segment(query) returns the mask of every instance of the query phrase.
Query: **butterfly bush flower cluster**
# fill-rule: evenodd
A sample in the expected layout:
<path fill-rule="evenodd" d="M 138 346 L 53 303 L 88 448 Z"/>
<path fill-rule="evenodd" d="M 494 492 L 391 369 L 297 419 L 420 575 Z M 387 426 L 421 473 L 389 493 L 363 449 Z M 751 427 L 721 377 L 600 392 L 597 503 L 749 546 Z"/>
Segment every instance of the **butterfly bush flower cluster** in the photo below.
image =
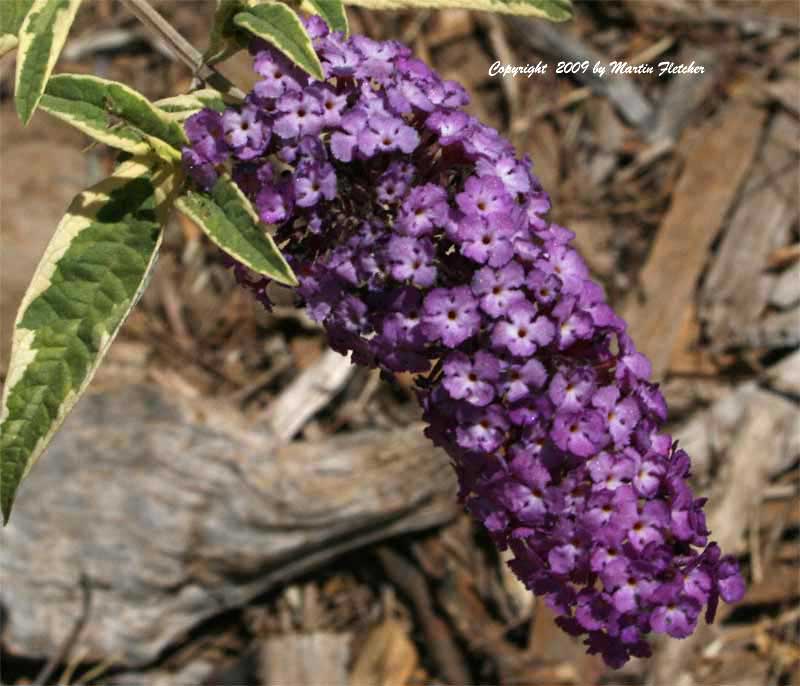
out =
<path fill-rule="evenodd" d="M 616 668 L 633 656 L 649 656 L 648 634 L 659 633 L 682 639 L 694 630 L 702 611 L 711 622 L 720 597 L 730 603 L 740 599 L 745 589 L 735 561 L 708 539 L 702 500 L 689 488 L 690 459 L 662 430 L 668 411 L 645 356 L 640 354 L 571 243 L 574 233 L 546 219 L 550 204 L 526 157 L 520 159 L 509 142 L 462 110 L 468 99 L 461 85 L 442 79 L 402 45 L 332 33 L 314 18 L 306 23 L 324 70 L 325 81 L 315 81 L 263 43 L 253 45 L 254 65 L 261 78 L 242 106 L 221 113 L 205 110 L 188 120 L 184 163 L 200 187 L 210 187 L 222 169 L 230 169 L 265 223 L 277 226 L 276 236 L 300 281 L 296 296 L 328 333 L 331 346 L 359 363 L 391 373 L 413 372 L 429 437 L 452 457 L 465 507 L 485 526 L 499 548 L 513 551 L 512 569 L 523 583 L 556 610 L 559 625 Z M 238 264 L 236 276 L 268 306 L 264 279 L 254 279 Z"/>

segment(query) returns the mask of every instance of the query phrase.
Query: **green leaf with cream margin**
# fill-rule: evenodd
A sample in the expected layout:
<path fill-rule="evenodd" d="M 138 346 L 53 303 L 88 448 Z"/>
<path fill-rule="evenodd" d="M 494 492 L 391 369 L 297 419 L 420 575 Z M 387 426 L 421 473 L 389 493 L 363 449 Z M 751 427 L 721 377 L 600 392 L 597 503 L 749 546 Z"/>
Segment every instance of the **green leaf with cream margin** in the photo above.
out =
<path fill-rule="evenodd" d="M 345 0 L 346 4 L 361 6 L 366 8 L 379 10 L 420 9 L 439 9 L 458 8 L 479 11 L 495 12 L 536 17 L 556 22 L 567 21 L 573 17 L 572 5 L 571 0 Z"/>
<path fill-rule="evenodd" d="M 41 109 L 75 127 L 100 142 L 136 155 L 145 154 L 152 150 L 161 156 L 174 161 L 180 158 L 180 148 L 188 142 L 181 125 L 135 90 L 123 84 L 89 75 L 60 74 L 50 78 L 40 103 Z"/>
<path fill-rule="evenodd" d="M 215 89 L 205 88 L 182 95 L 171 97 L 156 101 L 154 104 L 172 120 L 181 123 L 194 114 L 205 108 L 211 109 L 218 112 L 223 112 L 228 106 L 222 94 Z"/>
<path fill-rule="evenodd" d="M 178 166 L 161 164 L 157 157 L 135 157 L 119 165 L 113 175 L 76 196 L 55 231 L 20 306 L 14 328 L 11 357 L 0 409 L 0 503 L 5 523 L 8 519 L 17 489 L 89 383 L 116 334 L 137 301 L 155 261 L 167 212 L 183 179 Z"/>
<path fill-rule="evenodd" d="M 34 0 L 0 0 L 0 57 L 17 47 L 19 30 Z"/>
<path fill-rule="evenodd" d="M 331 29 L 335 31 L 342 31 L 346 36 L 349 32 L 349 28 L 345 9 L 342 0 L 306 0 L 303 4 L 303 9 L 307 5 L 326 22 Z"/>
<path fill-rule="evenodd" d="M 18 114 L 23 123 L 27 124 L 34 112 L 45 89 L 46 84 L 61 51 L 80 4 L 82 0 L 35 0 L 20 27 L 15 80 L 15 103 Z"/>
<path fill-rule="evenodd" d="M 243 48 L 237 35 L 233 21 L 234 16 L 245 9 L 245 0 L 216 0 L 216 7 L 209 42 L 209 46 L 203 56 L 203 60 L 207 65 L 212 65 L 224 60 Z"/>
<path fill-rule="evenodd" d="M 251 0 L 254 4 L 243 11 L 236 14 L 233 19 L 234 24 L 251 34 L 270 43 L 283 53 L 294 63 L 318 80 L 324 80 L 322 67 L 311 40 L 297 15 L 286 5 L 275 2 L 264 2 L 257 0 Z"/>
<path fill-rule="evenodd" d="M 272 238 L 266 231 L 266 227 L 262 224 L 248 199 L 228 176 L 222 175 L 208 194 L 191 190 L 177 199 L 176 206 L 181 212 L 198 225 L 217 246 L 255 272 L 288 286 L 298 286 L 297 279 Z"/>
<path fill-rule="evenodd" d="M 237 32 L 236 15 L 261 4 L 276 5 L 272 0 L 217 0 L 209 45 L 204 55 L 204 61 L 210 65 L 220 62 L 246 46 L 241 30 Z M 342 31 L 346 36 L 349 32 L 348 22 L 342 0 L 300 0 L 300 10 L 320 15 L 334 31 Z M 285 10 L 274 10 L 281 13 L 280 22 L 290 21 Z M 313 61 L 313 57 L 309 54 L 306 59 Z M 276 44 L 272 39 L 264 38 Z"/>

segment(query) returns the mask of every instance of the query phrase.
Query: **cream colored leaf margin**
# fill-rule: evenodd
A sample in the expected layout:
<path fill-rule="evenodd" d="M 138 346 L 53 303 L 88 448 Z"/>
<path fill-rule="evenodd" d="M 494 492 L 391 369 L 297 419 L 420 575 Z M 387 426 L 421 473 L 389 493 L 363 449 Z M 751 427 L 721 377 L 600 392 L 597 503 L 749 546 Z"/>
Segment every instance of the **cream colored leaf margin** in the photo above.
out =
<path fill-rule="evenodd" d="M 54 67 L 82 0 L 35 0 L 20 27 L 15 80 L 15 102 L 18 114 L 23 123 L 27 124 L 35 110 L 44 91 L 48 79 Z"/>
<path fill-rule="evenodd" d="M 345 4 L 355 5 L 377 10 L 422 9 L 442 9 L 455 8 L 529 16 L 537 17 L 559 22 L 569 20 L 572 16 L 571 4 L 570 0 L 344 0 Z"/>
<path fill-rule="evenodd" d="M 33 346 L 37 331 L 24 328 L 20 325 L 32 302 L 50 287 L 61 259 L 80 233 L 91 226 L 110 200 L 113 192 L 140 178 L 149 178 L 154 191 L 157 220 L 163 226 L 170 208 L 183 180 L 179 166 L 163 164 L 155 157 L 139 157 L 123 162 L 111 176 L 81 193 L 74 199 L 55 232 L 34 274 L 28 289 L 20 305 L 14 327 L 10 364 L 0 406 L 0 430 L 8 432 L 9 397 L 23 378 L 25 371 L 35 362 L 38 352 Z M 70 411 L 86 389 L 119 329 L 138 300 L 148 280 L 148 276 L 156 260 L 161 240 L 161 231 L 138 289 L 115 328 L 102 333 L 99 349 L 80 384 L 68 391 L 47 431 L 41 434 L 27 457 L 23 473 L 10 484 L 1 482 L 8 479 L 7 460 L 9 454 L 0 454 L 0 490 L 4 522 L 8 520 L 16 489 L 38 459 Z"/>

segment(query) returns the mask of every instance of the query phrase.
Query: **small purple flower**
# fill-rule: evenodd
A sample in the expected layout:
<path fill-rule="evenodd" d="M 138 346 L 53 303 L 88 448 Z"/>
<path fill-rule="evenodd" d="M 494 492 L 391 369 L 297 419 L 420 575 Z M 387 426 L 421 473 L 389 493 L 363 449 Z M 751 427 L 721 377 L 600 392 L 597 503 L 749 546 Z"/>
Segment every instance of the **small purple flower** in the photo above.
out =
<path fill-rule="evenodd" d="M 468 216 L 488 217 L 489 215 L 506 213 L 510 208 L 511 200 L 501 180 L 495 176 L 487 176 L 482 178 L 474 176 L 467 179 L 463 192 L 456 195 L 456 202 L 463 213 Z"/>
<path fill-rule="evenodd" d="M 718 574 L 719 594 L 726 603 L 735 603 L 740 601 L 744 597 L 746 588 L 743 580 L 739 572 L 738 565 L 733 557 L 727 556 L 721 559 L 718 570 Z"/>
<path fill-rule="evenodd" d="M 492 332 L 492 343 L 495 347 L 508 350 L 511 354 L 526 357 L 532 355 L 541 346 L 547 345 L 554 338 L 555 328 L 550 320 L 546 316 L 538 315 L 536 307 L 527 301 L 519 301 L 510 305 L 505 319 L 496 323 Z"/>
<path fill-rule="evenodd" d="M 510 216 L 503 214 L 490 215 L 481 219 L 471 216 L 466 217 L 459 225 L 458 234 L 461 241 L 461 250 L 462 254 L 480 264 L 487 264 L 492 267 L 499 268 L 508 263 L 514 255 L 512 240 L 514 232 L 514 228 Z"/>
<path fill-rule="evenodd" d="M 558 346 L 560 350 L 566 350 L 579 340 L 583 340 L 590 337 L 594 329 L 590 316 L 577 308 L 578 302 L 576 298 L 567 296 L 560 300 L 553 309 L 552 314 L 558 322 L 557 332 L 558 336 Z"/>
<path fill-rule="evenodd" d="M 548 390 L 548 394 L 555 407 L 560 411 L 579 412 L 587 405 L 595 388 L 595 381 L 592 374 L 582 370 L 571 374 L 568 378 L 561 370 L 553 377 Z"/>
<path fill-rule="evenodd" d="M 423 329 L 431 340 L 441 340 L 444 345 L 450 348 L 454 348 L 478 332 L 480 324 L 480 316 L 477 311 L 476 302 L 468 287 L 459 287 L 452 289 L 446 289 L 440 288 L 432 290 L 425 299 L 424 306 Z"/>
<path fill-rule="evenodd" d="M 596 412 L 585 412 L 583 413 L 559 413 L 555 416 L 551 437 L 558 447 L 580 457 L 587 457 L 595 453 L 605 445 L 602 420 Z"/>
<path fill-rule="evenodd" d="M 279 115 L 273 126 L 273 130 L 284 139 L 289 139 L 301 136 L 315 135 L 321 130 L 324 123 L 323 111 L 320 102 L 312 92 L 304 93 L 290 93 L 282 97 L 278 103 Z"/>
<path fill-rule="evenodd" d="M 320 199 L 333 200 L 336 195 L 336 175 L 332 166 L 327 163 L 321 165 L 303 161 L 297 168 L 294 178 L 294 194 L 297 207 L 310 207 L 316 204 Z"/>
<path fill-rule="evenodd" d="M 422 343 L 421 333 L 422 299 L 420 291 L 415 288 L 407 287 L 393 292 L 388 300 L 387 306 L 388 312 L 383 322 L 382 332 L 389 342 L 399 345 L 404 344 L 414 344 L 421 347 Z"/>
<path fill-rule="evenodd" d="M 523 164 L 512 155 L 507 155 L 496 161 L 482 159 L 477 162 L 476 166 L 479 176 L 496 176 L 500 178 L 508 192 L 512 194 L 525 193 L 531 189 L 531 179 L 528 165 Z M 550 209 L 548 205 L 544 212 Z"/>
<path fill-rule="evenodd" d="M 636 468 L 633 477 L 632 482 L 638 494 L 647 498 L 653 497 L 657 492 L 660 486 L 665 470 L 663 466 L 654 460 L 645 459 L 641 461 Z"/>
<path fill-rule="evenodd" d="M 409 281 L 414 285 L 421 287 L 431 286 L 436 281 L 437 271 L 434 261 L 434 248 L 430 240 L 426 238 L 414 238 L 410 236 L 394 235 L 389 241 L 387 251 L 391 265 L 391 276 L 400 281 Z"/>
<path fill-rule="evenodd" d="M 353 152 L 358 146 L 359 136 L 366 126 L 367 120 L 367 114 L 362 110 L 355 109 L 348 112 L 342 116 L 340 125 L 343 130 L 334 132 L 331 138 L 331 151 L 334 157 L 342 162 L 350 162 L 353 158 Z"/>
<path fill-rule="evenodd" d="M 360 132 L 358 139 L 359 149 L 366 155 L 371 157 L 377 152 L 388 152 L 399 150 L 405 153 L 412 153 L 419 143 L 420 139 L 418 132 L 413 128 L 404 123 L 402 119 L 396 117 L 377 115 L 368 118 L 367 127 Z"/>
<path fill-rule="evenodd" d="M 526 281 L 526 285 L 530 290 L 537 302 L 544 305 L 548 305 L 556 300 L 561 290 L 561 280 L 553 274 L 549 274 L 537 269 L 532 269 L 528 274 Z"/>
<path fill-rule="evenodd" d="M 244 160 L 249 160 L 257 157 L 263 153 L 269 143 L 270 135 L 269 129 L 265 127 L 261 119 L 258 108 L 252 105 L 247 105 L 239 112 L 232 110 L 227 110 L 222 116 L 222 123 L 225 133 L 225 140 L 238 158 Z"/>
<path fill-rule="evenodd" d="M 218 175 L 213 165 L 197 154 L 193 148 L 185 148 L 182 153 L 182 163 L 194 181 L 201 187 L 206 190 L 212 188 L 218 179 Z"/>
<path fill-rule="evenodd" d="M 513 403 L 531 395 L 545 384 L 547 379 L 547 372 L 543 364 L 535 358 L 531 358 L 522 365 L 509 364 L 505 371 L 503 381 L 500 387 L 502 393 L 508 402 Z"/>
<path fill-rule="evenodd" d="M 447 357 L 443 366 L 444 376 L 443 385 L 453 399 L 463 399 L 476 406 L 484 406 L 489 404 L 495 396 L 494 383 L 500 377 L 500 364 L 496 357 L 482 351 L 477 353 L 474 360 L 470 360 L 467 356 L 461 353 L 452 353 Z"/>
<path fill-rule="evenodd" d="M 394 204 L 403 199 L 407 191 L 414 172 L 413 168 L 409 163 L 405 162 L 393 161 L 380 178 L 377 188 L 377 196 L 380 201 L 385 204 Z M 402 220 L 398 219 L 398 229 Z M 408 203 L 404 206 L 408 209 Z"/>
<path fill-rule="evenodd" d="M 508 428 L 508 422 L 501 408 L 493 406 L 479 408 L 473 407 L 460 413 L 461 420 L 456 430 L 458 445 L 468 450 L 486 453 L 491 453 L 498 449 L 503 441 L 505 432 Z"/>
<path fill-rule="evenodd" d="M 524 270 L 517 262 L 511 261 L 499 271 L 486 266 L 474 273 L 471 286 L 473 293 L 480 298 L 480 306 L 486 313 L 495 318 L 502 316 L 513 303 L 521 301 L 525 299 L 524 293 L 518 288 L 524 283 Z"/>
<path fill-rule="evenodd" d="M 288 92 L 300 90 L 300 77 L 296 68 L 283 56 L 271 50 L 262 50 L 257 52 L 254 62 L 254 70 L 264 78 L 255 85 L 253 93 L 260 98 L 277 98 Z"/>
<path fill-rule="evenodd" d="M 660 633 L 665 633 L 675 638 L 684 638 L 688 636 L 694 631 L 699 613 L 699 606 L 695 600 L 686 596 L 681 597 L 671 588 L 660 589 L 654 594 L 656 601 L 662 603 L 655 607 L 650 616 L 650 624 L 653 630 Z"/>
<path fill-rule="evenodd" d="M 430 234 L 437 228 L 446 225 L 448 218 L 448 209 L 446 192 L 441 187 L 433 184 L 427 184 L 413 188 L 407 195 L 397 221 L 398 230 L 410 236 L 420 236 Z"/>
<path fill-rule="evenodd" d="M 278 224 L 283 222 L 290 217 L 294 202 L 292 190 L 289 183 L 283 182 L 276 185 L 268 185 L 263 187 L 259 192 L 256 198 L 256 209 L 261 220 L 268 224 Z"/>
<path fill-rule="evenodd" d="M 324 54 L 322 62 L 324 72 L 326 77 L 342 77 L 349 78 L 354 76 L 356 70 L 362 59 L 360 54 L 355 50 L 349 47 L 341 45 L 329 45 Z"/>
<path fill-rule="evenodd" d="M 326 85 L 316 85 L 311 89 L 313 94 L 320 104 L 322 114 L 323 124 L 326 127 L 335 127 L 339 125 L 341 121 L 343 111 L 347 104 L 347 96 L 345 93 L 339 94 L 332 88 Z"/>
<path fill-rule="evenodd" d="M 438 134 L 441 146 L 446 146 L 461 142 L 469 132 L 472 120 L 466 113 L 457 110 L 451 111 L 437 110 L 426 119 L 426 126 L 434 131 Z"/>
<path fill-rule="evenodd" d="M 199 160 L 216 165 L 226 161 L 228 157 L 228 147 L 225 142 L 225 136 L 222 115 L 210 109 L 204 109 L 188 118 L 185 123 L 186 134 L 192 144 L 193 160 Z"/>
<path fill-rule="evenodd" d="M 649 501 L 645 505 L 638 517 L 632 525 L 628 535 L 629 540 L 636 550 L 640 551 L 650 543 L 661 544 L 664 540 L 663 531 L 668 527 L 670 519 L 669 510 L 664 503 L 657 501 Z"/>
<path fill-rule="evenodd" d="M 620 399 L 620 390 L 614 386 L 607 386 L 597 390 L 592 399 L 592 404 L 599 410 L 605 413 L 609 431 L 616 444 L 621 446 L 626 444 L 641 415 L 636 401 L 631 398 Z"/>
<path fill-rule="evenodd" d="M 564 293 L 577 294 L 581 292 L 584 282 L 588 276 L 588 270 L 585 264 L 576 251 L 562 245 L 556 245 L 548 256 L 537 261 L 535 266 L 546 273 L 550 273 L 559 277 L 563 284 Z"/>

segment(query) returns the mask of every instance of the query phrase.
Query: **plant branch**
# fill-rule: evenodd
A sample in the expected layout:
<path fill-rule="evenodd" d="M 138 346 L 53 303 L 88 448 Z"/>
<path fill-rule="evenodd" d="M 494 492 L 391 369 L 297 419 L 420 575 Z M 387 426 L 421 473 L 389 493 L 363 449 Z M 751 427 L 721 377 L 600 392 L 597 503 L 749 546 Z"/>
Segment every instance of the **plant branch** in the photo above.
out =
<path fill-rule="evenodd" d="M 204 63 L 201 53 L 195 48 L 165 19 L 149 4 L 148 0 L 122 0 L 128 9 L 147 27 L 167 44 L 178 59 L 191 69 L 195 76 L 220 91 L 240 100 L 244 99 L 245 93 L 237 87 L 216 70 Z"/>

